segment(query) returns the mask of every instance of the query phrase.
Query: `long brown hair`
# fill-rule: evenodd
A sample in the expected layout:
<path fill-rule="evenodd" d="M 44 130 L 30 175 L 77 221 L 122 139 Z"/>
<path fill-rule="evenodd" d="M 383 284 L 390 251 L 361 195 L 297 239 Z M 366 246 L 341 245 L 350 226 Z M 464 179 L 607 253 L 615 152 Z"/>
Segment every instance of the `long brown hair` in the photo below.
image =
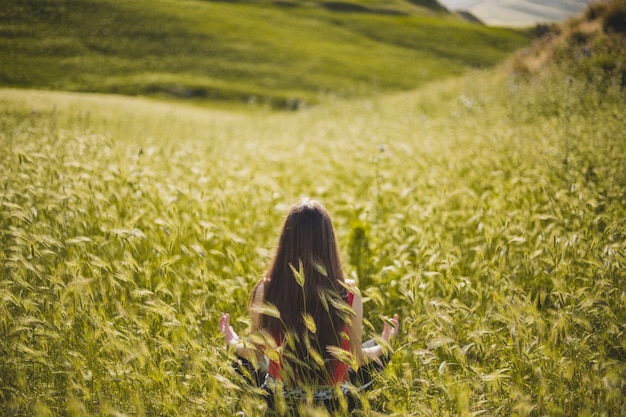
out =
<path fill-rule="evenodd" d="M 262 314 L 260 318 L 260 327 L 276 338 L 283 338 L 284 347 L 283 362 L 293 373 L 290 377 L 299 380 L 313 377 L 318 383 L 331 375 L 336 361 L 327 348 L 331 346 L 340 346 L 350 310 L 345 308 L 348 298 L 341 261 L 331 218 L 322 204 L 315 200 L 303 199 L 292 207 L 285 220 L 274 257 L 265 275 L 264 302 L 275 306 L 280 314 L 280 318 Z M 321 355 L 323 365 L 319 363 Z"/>

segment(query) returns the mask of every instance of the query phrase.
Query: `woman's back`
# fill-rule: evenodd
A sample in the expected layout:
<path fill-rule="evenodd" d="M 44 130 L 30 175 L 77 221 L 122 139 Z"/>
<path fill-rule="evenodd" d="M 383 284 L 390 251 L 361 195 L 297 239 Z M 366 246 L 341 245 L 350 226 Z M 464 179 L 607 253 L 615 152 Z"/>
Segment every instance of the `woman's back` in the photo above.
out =
<path fill-rule="evenodd" d="M 331 359 L 325 359 L 329 366 L 324 366 L 324 371 L 321 376 L 314 372 L 307 378 L 316 385 L 335 385 L 343 383 L 348 380 L 348 371 L 349 367 L 344 358 L 349 357 L 351 349 L 349 338 L 349 329 L 347 324 L 342 331 L 342 336 L 340 348 L 343 352 L 344 360 L 331 355 Z M 270 359 L 269 363 L 268 374 L 272 379 L 283 381 L 286 372 L 283 365 L 284 361 L 281 353 L 284 347 L 282 346 L 286 339 L 284 334 L 281 332 L 276 334 L 271 335 L 276 347 L 277 355 L 271 355 L 275 359 Z M 303 358 L 302 366 L 306 372 L 315 369 L 316 365 L 321 365 L 321 363 L 310 363 L 316 361 L 312 354 L 307 357 Z M 351 307 L 354 299 L 354 293 L 348 292 L 348 306 Z M 301 381 L 292 381 L 297 385 L 301 385 Z"/>
<path fill-rule="evenodd" d="M 275 307 L 279 315 L 260 314 L 259 329 L 266 331 L 276 339 L 276 344 L 281 346 L 280 355 L 282 359 L 281 374 L 294 381 L 311 380 L 315 381 L 334 380 L 337 360 L 331 353 L 334 348 L 343 348 L 345 339 L 346 324 L 351 318 L 350 298 L 345 282 L 332 222 L 326 210 L 316 201 L 304 200 L 292 208 L 285 221 L 274 259 L 267 272 L 264 282 L 263 303 Z"/>
<path fill-rule="evenodd" d="M 219 327 L 228 345 L 233 347 L 238 357 L 238 362 L 254 380 L 266 390 L 268 404 L 272 409 L 275 396 L 295 401 L 310 400 L 308 393 L 315 389 L 314 401 L 320 401 L 332 408 L 341 394 L 351 397 L 345 383 L 356 385 L 358 390 L 369 389 L 372 382 L 372 375 L 382 369 L 388 358 L 388 342 L 397 333 L 398 317 L 394 315 L 391 330 L 386 322 L 381 337 L 383 344 L 375 343 L 366 347 L 362 346 L 363 303 L 355 283 L 345 280 L 331 218 L 319 202 L 304 199 L 293 206 L 284 223 L 274 257 L 263 279 L 257 283 L 250 298 L 249 305 L 251 320 L 251 343 L 242 342 L 229 324 L 230 314 L 222 313 Z M 269 361 L 269 370 L 259 366 L 261 354 Z M 329 389 L 325 385 L 335 385 Z"/>

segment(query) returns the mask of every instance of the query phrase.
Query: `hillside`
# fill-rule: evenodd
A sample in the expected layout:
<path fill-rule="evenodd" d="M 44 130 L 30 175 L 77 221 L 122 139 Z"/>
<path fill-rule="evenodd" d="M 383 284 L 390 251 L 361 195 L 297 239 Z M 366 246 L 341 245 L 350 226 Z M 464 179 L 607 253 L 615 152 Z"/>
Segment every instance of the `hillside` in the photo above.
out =
<path fill-rule="evenodd" d="M 281 108 L 317 102 L 327 96 L 353 97 L 415 88 L 432 81 L 460 75 L 469 69 L 489 67 L 501 61 L 511 52 L 528 44 L 529 35 L 517 31 L 472 25 L 446 13 L 436 1 L 342 2 L 244 2 L 212 2 L 196 0 L 169 0 L 121 2 L 114 0 L 5 0 L 0 11 L 0 86 L 169 97 L 199 100 L 219 100 L 269 104 Z"/>
<path fill-rule="evenodd" d="M 515 53 L 507 61 L 507 67 L 516 74 L 532 78 L 543 77 L 546 73 L 550 74 L 555 68 L 566 73 L 574 80 L 582 80 L 604 88 L 623 88 L 626 84 L 626 0 L 610 0 L 595 3 L 587 7 L 584 13 L 561 24 L 543 27 L 545 33 L 529 47 Z"/>

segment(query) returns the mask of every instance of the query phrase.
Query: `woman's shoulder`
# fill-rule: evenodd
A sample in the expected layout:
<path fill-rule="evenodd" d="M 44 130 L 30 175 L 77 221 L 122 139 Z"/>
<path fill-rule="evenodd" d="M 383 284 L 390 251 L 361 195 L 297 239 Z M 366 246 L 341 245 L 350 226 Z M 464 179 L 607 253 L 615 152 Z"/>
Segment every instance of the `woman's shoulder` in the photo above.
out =
<path fill-rule="evenodd" d="M 344 286 L 348 292 L 348 302 L 350 306 L 358 317 L 362 317 L 362 300 L 360 292 L 358 286 L 357 282 L 353 279 L 344 279 Z"/>
<path fill-rule="evenodd" d="M 251 299 L 254 304 L 258 304 L 262 303 L 265 293 L 265 289 L 270 280 L 266 277 L 263 277 L 256 283 L 252 290 Z"/>
<path fill-rule="evenodd" d="M 351 293 L 355 295 L 359 295 L 359 291 L 357 282 L 353 279 L 345 279 L 344 283 L 344 287 Z"/>
<path fill-rule="evenodd" d="M 263 293 L 265 289 L 265 287 L 266 289 L 270 282 L 270 279 L 269 278 L 264 276 L 257 282 L 255 289 L 262 293 Z"/>
<path fill-rule="evenodd" d="M 358 285 L 355 280 L 351 279 L 345 279 L 344 283 L 344 287 L 345 287 L 348 293 L 348 299 L 351 306 L 360 304 L 361 300 L 361 295 L 359 290 Z"/>

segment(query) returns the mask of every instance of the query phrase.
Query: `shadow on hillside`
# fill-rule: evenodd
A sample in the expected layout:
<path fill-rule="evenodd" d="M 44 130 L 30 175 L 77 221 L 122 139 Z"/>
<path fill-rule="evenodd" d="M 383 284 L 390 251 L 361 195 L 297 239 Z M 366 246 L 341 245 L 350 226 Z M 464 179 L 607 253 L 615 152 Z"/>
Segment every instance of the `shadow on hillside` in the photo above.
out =
<path fill-rule="evenodd" d="M 456 16 L 457 15 L 467 22 L 484 25 L 484 22 L 483 22 L 469 11 L 462 10 L 459 10 L 455 11 Z"/>
<path fill-rule="evenodd" d="M 363 6 L 358 4 L 343 2 L 324 2 L 320 4 L 320 6 L 329 10 L 336 12 L 368 13 L 378 14 L 393 15 L 407 15 L 406 13 L 396 10 L 392 10 L 374 9 Z"/>

